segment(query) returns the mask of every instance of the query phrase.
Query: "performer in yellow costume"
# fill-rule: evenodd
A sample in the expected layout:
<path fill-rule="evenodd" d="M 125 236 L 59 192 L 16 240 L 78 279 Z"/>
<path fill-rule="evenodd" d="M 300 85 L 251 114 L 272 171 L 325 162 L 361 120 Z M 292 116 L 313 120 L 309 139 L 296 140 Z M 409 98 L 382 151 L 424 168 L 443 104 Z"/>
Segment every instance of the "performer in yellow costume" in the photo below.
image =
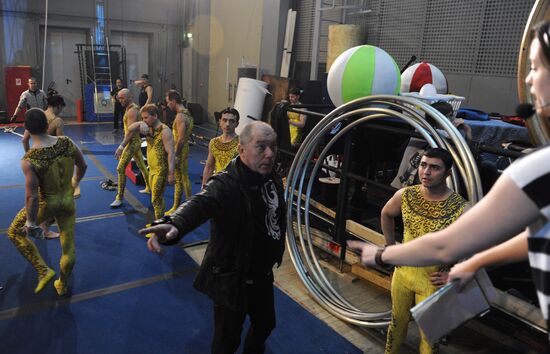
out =
<path fill-rule="evenodd" d="M 302 130 L 305 126 L 307 119 L 306 115 L 293 112 L 287 112 L 287 115 L 289 123 L 290 137 L 291 143 L 294 147 L 299 144 L 301 139 L 301 134 Z M 301 104 L 301 102 L 299 101 L 301 93 L 300 89 L 296 88 L 289 89 L 289 100 L 292 105 Z"/>
<path fill-rule="evenodd" d="M 174 184 L 174 144 L 172 134 L 169 128 L 160 122 L 158 108 L 152 104 L 146 104 L 140 111 L 143 121 L 134 123 L 128 128 L 128 132 L 121 144 L 122 149 L 117 149 L 115 156 L 119 158 L 122 150 L 126 147 L 139 132 L 145 133 L 147 141 L 147 159 L 149 167 L 149 184 L 152 194 L 151 199 L 154 210 L 155 219 L 160 219 L 164 214 L 164 194 L 167 183 Z"/>
<path fill-rule="evenodd" d="M 58 294 L 63 296 L 67 291 L 68 280 L 75 262 L 74 232 L 75 218 L 74 187 L 84 176 L 87 166 L 83 156 L 78 148 L 69 138 L 51 136 L 47 134 L 48 121 L 44 113 L 41 109 L 34 108 L 25 113 L 25 129 L 30 133 L 32 140 L 32 147 L 25 153 L 21 165 L 26 179 L 26 207 L 19 211 L 9 228 L 7 234 L 10 239 L 19 251 L 32 265 L 38 273 L 38 283 L 35 289 L 35 293 L 40 292 L 51 279 L 55 276 L 55 272 L 46 264 L 36 247 L 29 237 L 44 239 L 44 231 L 37 225 L 46 220 L 55 219 L 60 229 L 60 239 L 62 250 L 62 255 L 60 261 L 60 277 L 53 283 Z M 76 173 L 73 178 L 73 172 L 76 165 Z"/>
<path fill-rule="evenodd" d="M 47 98 L 47 108 L 44 112 L 48 122 L 47 134 L 53 136 L 63 136 L 64 134 L 63 130 L 64 124 L 63 119 L 58 116 L 62 111 L 66 105 L 65 101 L 61 95 L 53 95 L 48 97 Z M 45 231 L 45 238 L 52 239 L 59 237 L 59 233 L 50 230 L 49 228 L 53 220 L 46 220 L 39 226 Z M 29 132 L 25 130 L 22 140 L 24 151 L 27 152 L 30 148 L 30 144 L 29 144 L 31 137 Z M 80 197 L 80 187 L 76 184 L 74 194 L 74 198 L 76 199 Z"/>
<path fill-rule="evenodd" d="M 144 162 L 141 150 L 141 140 L 138 134 L 133 134 L 127 144 L 119 146 L 115 154 L 119 160 L 117 168 L 118 182 L 118 192 L 116 198 L 110 205 L 113 209 L 122 206 L 125 190 L 126 180 L 125 169 L 133 157 L 144 178 L 146 188 L 140 192 L 150 193 L 149 182 L 149 178 L 147 168 Z M 138 106 L 133 101 L 133 97 L 128 89 L 121 89 L 117 96 L 121 105 L 126 109 L 123 118 L 123 123 L 125 139 L 129 132 L 128 129 L 132 124 L 141 120 Z"/>
<path fill-rule="evenodd" d="M 193 128 L 194 122 L 188 110 L 183 106 L 181 96 L 177 90 L 169 90 L 166 95 L 166 99 L 167 107 L 173 111 L 177 112 L 172 128 L 173 136 L 175 143 L 175 177 L 174 202 L 172 208 L 165 214 L 170 215 L 181 203 L 181 196 L 184 191 L 186 199 L 190 198 L 192 194 L 192 187 L 188 172 L 189 145 L 189 141 Z"/>
<path fill-rule="evenodd" d="M 459 195 L 447 187 L 445 181 L 450 174 L 453 161 L 451 155 L 445 150 L 437 148 L 425 150 L 418 171 L 421 184 L 400 189 L 386 204 L 382 210 L 381 223 L 387 246 L 395 243 L 395 225 L 394 218 L 401 214 L 403 219 L 404 230 L 403 241 L 405 243 L 431 232 L 437 231 L 445 228 L 455 221 L 467 208 L 467 202 Z M 391 287 L 392 305 L 392 317 L 388 332 L 385 353 L 398 353 L 406 336 L 408 324 L 411 318 L 410 309 L 436 291 L 438 287 L 445 284 L 449 267 L 444 265 L 438 265 L 427 267 L 397 267 L 393 274 Z M 420 354 L 438 352 L 438 345 L 432 347 L 421 331 Z"/>
<path fill-rule="evenodd" d="M 203 173 L 202 184 L 203 187 L 211 176 L 215 173 L 223 171 L 232 159 L 238 155 L 238 150 L 239 138 L 235 131 L 236 128 L 239 122 L 239 112 L 233 108 L 226 108 L 220 112 L 221 114 L 219 124 L 222 131 L 222 135 L 211 140 L 209 144 L 208 155 Z"/>

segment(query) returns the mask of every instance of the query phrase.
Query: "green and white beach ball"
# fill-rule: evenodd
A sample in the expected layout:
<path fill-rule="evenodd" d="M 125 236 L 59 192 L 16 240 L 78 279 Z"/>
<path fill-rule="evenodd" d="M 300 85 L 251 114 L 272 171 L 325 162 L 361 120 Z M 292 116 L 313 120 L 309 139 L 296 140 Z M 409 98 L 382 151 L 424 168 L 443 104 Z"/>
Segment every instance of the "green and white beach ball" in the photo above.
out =
<path fill-rule="evenodd" d="M 386 94 L 398 95 L 400 90 L 401 82 L 401 77 L 399 68 L 393 58 L 385 51 L 377 47 L 369 45 L 361 45 L 349 49 L 344 52 L 335 60 L 330 69 L 327 80 L 327 88 L 331 99 L 336 107 L 355 99 L 371 95 Z"/>

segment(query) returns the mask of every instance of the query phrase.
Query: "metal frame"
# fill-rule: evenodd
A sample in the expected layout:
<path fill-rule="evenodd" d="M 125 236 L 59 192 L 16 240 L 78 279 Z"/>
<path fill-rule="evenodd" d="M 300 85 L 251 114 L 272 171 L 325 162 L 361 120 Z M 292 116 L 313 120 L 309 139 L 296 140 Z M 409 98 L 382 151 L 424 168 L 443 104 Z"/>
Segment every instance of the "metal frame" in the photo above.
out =
<path fill-rule="evenodd" d="M 529 56 L 529 47 L 532 39 L 531 30 L 533 26 L 542 21 L 550 18 L 550 3 L 546 0 L 537 0 L 532 9 L 527 22 L 522 39 L 519 54 L 517 76 L 517 83 L 519 99 L 521 103 L 533 103 L 534 101 L 525 82 L 526 77 L 530 69 Z M 533 143 L 537 145 L 542 145 L 550 143 L 550 122 L 547 117 L 539 117 L 536 113 L 532 118 L 526 120 L 526 125 L 529 131 Z"/>
<path fill-rule="evenodd" d="M 301 279 L 308 290 L 321 306 L 340 319 L 358 325 L 377 328 L 387 326 L 391 312 L 366 312 L 360 310 L 339 294 L 326 277 L 316 257 L 310 230 L 310 197 L 314 181 L 325 157 L 335 142 L 342 138 L 347 140 L 346 145 L 350 144 L 352 131 L 364 123 L 390 117 L 398 117 L 415 128 L 430 145 L 444 147 L 451 153 L 456 163 L 456 168 L 453 168 L 452 181 L 454 188 L 458 189 L 457 173 L 461 174 L 465 182 L 469 199 L 473 204 L 480 199 L 482 194 L 480 180 L 475 161 L 465 141 L 448 119 L 430 106 L 415 99 L 388 95 L 389 96 L 372 96 L 355 100 L 337 108 L 327 115 L 314 127 L 300 147 L 289 171 L 285 193 L 288 207 L 287 214 L 287 244 L 291 258 Z M 315 164 L 311 169 L 312 158 L 325 134 L 336 124 L 345 121 L 349 124 L 340 131 L 328 142 L 319 155 Z M 339 202 L 337 208 L 336 236 L 342 245 L 341 261 L 345 251 L 345 231 L 341 226 L 345 212 L 345 203 Z M 445 130 L 450 137 L 451 143 L 442 139 L 433 127 L 428 124 L 422 113 L 433 118 L 439 129 Z M 347 187 L 343 182 L 340 186 L 342 193 Z M 345 163 L 341 171 L 345 179 Z M 413 106 L 420 108 L 421 112 L 411 108 Z M 296 219 L 296 229 L 292 224 Z M 300 197 L 305 194 L 305 201 Z"/>

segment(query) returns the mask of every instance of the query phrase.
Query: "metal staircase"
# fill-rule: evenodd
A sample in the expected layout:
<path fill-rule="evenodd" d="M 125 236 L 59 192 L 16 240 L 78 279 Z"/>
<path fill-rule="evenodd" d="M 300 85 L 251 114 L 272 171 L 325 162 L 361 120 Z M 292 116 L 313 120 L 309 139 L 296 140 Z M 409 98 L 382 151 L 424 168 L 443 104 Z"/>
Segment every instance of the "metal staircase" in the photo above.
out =
<path fill-rule="evenodd" d="M 113 109 L 110 93 L 112 90 L 114 79 L 120 78 L 125 86 L 127 81 L 126 74 L 126 54 L 124 46 L 118 45 L 110 45 L 108 37 L 105 37 L 105 44 L 94 43 L 94 39 L 92 35 L 90 38 L 90 44 L 77 44 L 77 52 L 79 60 L 80 76 L 81 80 L 82 98 L 85 105 L 87 115 L 91 113 L 95 114 L 95 120 L 99 121 L 102 118 L 112 117 Z"/>
<path fill-rule="evenodd" d="M 112 90 L 112 77 L 110 55 L 110 50 L 108 38 L 106 36 L 105 45 L 95 44 L 93 42 L 93 36 L 91 36 L 91 52 L 92 58 L 91 62 L 92 66 L 93 81 L 94 87 L 94 110 L 98 119 L 104 114 L 112 115 L 113 110 L 113 106 L 110 94 Z"/>

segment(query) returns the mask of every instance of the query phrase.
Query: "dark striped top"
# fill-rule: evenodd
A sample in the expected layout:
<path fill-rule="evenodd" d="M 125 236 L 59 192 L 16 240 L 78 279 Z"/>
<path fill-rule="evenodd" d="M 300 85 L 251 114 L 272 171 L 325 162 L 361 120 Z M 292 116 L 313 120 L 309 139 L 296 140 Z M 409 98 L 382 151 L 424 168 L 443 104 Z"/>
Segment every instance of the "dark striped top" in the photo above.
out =
<path fill-rule="evenodd" d="M 511 165 L 504 173 L 511 178 L 538 207 L 540 211 L 542 224 L 546 224 L 550 219 L 550 145 L 530 154 Z M 541 310 L 545 319 L 549 320 L 550 290 L 550 227 L 544 227 L 536 232 L 530 232 L 528 243 L 529 260 L 532 271 L 533 281 L 536 288 Z"/>

